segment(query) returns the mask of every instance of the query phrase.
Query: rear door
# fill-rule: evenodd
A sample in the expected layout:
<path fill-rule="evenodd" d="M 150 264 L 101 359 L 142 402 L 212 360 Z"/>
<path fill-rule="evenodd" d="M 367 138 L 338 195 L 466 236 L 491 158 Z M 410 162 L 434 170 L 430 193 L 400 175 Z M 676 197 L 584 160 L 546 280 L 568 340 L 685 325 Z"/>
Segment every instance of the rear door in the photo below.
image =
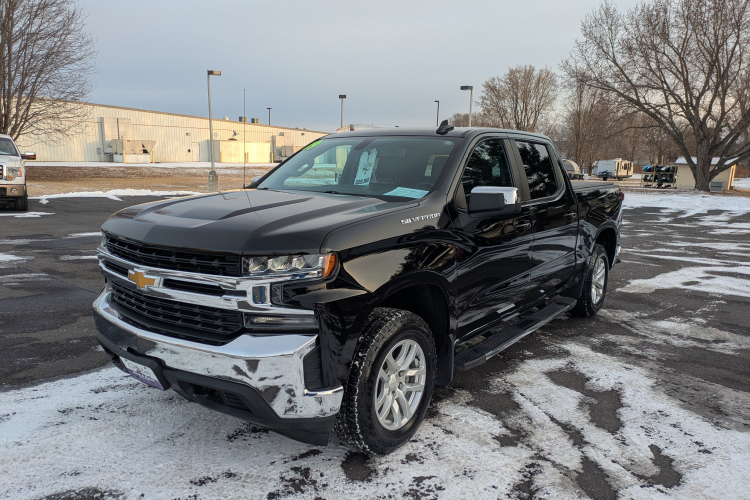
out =
<path fill-rule="evenodd" d="M 524 179 L 528 193 L 528 200 L 523 205 L 531 211 L 533 223 L 533 246 L 531 254 L 530 281 L 539 299 L 556 293 L 573 273 L 575 265 L 575 249 L 578 232 L 578 208 L 572 190 L 567 188 L 562 169 L 551 146 L 541 141 L 513 139 L 513 146 L 524 172 Z"/>
<path fill-rule="evenodd" d="M 477 142 L 462 169 L 461 178 L 453 200 L 458 213 L 454 220 L 454 225 L 458 250 L 456 287 L 459 300 L 458 308 L 460 312 L 458 336 L 466 338 L 480 333 L 490 325 L 502 320 L 522 304 L 528 291 L 532 238 L 530 209 L 526 207 L 519 213 L 502 215 L 480 216 L 469 214 L 467 209 L 472 189 L 479 186 L 494 186 L 519 187 L 519 174 L 510 163 L 508 151 L 509 141 L 499 137 L 488 137 Z"/>

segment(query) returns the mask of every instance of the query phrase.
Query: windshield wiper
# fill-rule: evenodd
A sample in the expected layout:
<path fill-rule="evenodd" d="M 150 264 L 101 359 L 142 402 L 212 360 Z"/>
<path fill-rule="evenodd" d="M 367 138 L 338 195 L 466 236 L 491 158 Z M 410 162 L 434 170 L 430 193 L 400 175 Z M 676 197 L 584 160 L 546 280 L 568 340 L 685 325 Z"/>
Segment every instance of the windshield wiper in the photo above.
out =
<path fill-rule="evenodd" d="M 339 192 L 334 190 L 327 190 L 322 192 L 329 194 L 343 194 Z"/>

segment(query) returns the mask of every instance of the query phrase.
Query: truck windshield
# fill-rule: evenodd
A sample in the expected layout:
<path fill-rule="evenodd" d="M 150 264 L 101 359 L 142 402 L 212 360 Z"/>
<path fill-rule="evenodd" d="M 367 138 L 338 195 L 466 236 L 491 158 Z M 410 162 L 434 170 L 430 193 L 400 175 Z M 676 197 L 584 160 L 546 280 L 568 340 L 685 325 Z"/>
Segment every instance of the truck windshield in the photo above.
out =
<path fill-rule="evenodd" d="M 393 197 L 412 199 L 423 198 L 433 187 L 456 143 L 452 139 L 412 137 L 381 137 L 373 138 L 353 137 L 318 140 L 308 145 L 297 154 L 271 173 L 257 188 L 266 189 L 312 191 L 382 198 Z"/>
<path fill-rule="evenodd" d="M 0 155 L 6 155 L 19 156 L 15 147 L 13 143 L 10 139 L 6 138 L 0 138 Z"/>

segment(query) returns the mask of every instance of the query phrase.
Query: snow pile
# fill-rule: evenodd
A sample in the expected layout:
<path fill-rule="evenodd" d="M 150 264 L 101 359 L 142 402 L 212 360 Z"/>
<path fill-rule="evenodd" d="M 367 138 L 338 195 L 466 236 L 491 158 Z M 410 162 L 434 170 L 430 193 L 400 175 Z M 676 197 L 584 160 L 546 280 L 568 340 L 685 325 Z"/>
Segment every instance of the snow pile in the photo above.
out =
<path fill-rule="evenodd" d="M 144 189 L 115 189 L 107 191 L 92 191 L 65 193 L 49 195 L 45 195 L 29 198 L 33 200 L 39 200 L 40 203 L 45 204 L 51 199 L 62 198 L 93 197 L 102 197 L 111 199 L 117 201 L 123 201 L 118 196 L 184 196 L 202 194 L 206 194 L 190 191 L 156 191 Z"/>
<path fill-rule="evenodd" d="M 740 190 L 750 190 L 750 178 L 744 178 L 740 179 L 735 179 L 734 183 L 733 184 L 734 188 Z"/>

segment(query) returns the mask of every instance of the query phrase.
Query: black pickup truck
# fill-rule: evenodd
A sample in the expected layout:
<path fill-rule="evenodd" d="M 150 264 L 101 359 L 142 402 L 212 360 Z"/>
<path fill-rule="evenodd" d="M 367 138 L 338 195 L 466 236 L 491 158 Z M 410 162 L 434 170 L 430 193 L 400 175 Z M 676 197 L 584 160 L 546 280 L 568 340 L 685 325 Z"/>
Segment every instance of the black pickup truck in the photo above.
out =
<path fill-rule="evenodd" d="M 451 127 L 445 123 L 437 130 L 378 129 L 333 134 L 310 144 L 245 189 L 155 202 L 122 209 L 105 222 L 97 257 L 107 285 L 93 305 L 99 340 L 115 365 L 140 380 L 163 390 L 170 388 L 189 400 L 311 444 L 326 444 L 332 430 L 347 444 L 366 452 L 386 453 L 405 443 L 416 432 L 428 408 L 435 385 L 448 386 L 455 370 L 472 369 L 562 313 L 592 316 L 603 306 L 609 270 L 618 260 L 623 191 L 610 183 L 570 183 L 554 145 L 544 136 L 508 130 Z"/>

